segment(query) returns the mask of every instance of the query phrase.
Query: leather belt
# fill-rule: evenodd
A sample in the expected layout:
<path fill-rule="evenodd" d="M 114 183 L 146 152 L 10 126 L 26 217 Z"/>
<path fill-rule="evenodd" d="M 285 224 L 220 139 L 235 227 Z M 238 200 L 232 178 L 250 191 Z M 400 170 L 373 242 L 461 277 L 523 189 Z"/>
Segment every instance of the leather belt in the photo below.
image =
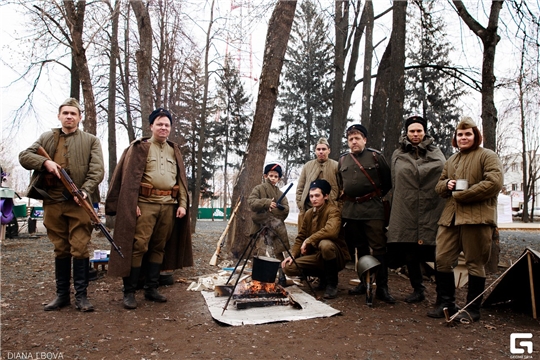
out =
<path fill-rule="evenodd" d="M 141 185 L 139 192 L 139 194 L 143 196 L 148 197 L 152 195 L 161 196 L 167 196 L 172 194 L 174 190 L 163 190 L 152 188 L 153 189 L 142 187 Z"/>
<path fill-rule="evenodd" d="M 341 197 L 342 200 L 351 202 L 358 203 L 358 204 L 366 202 L 374 198 L 379 197 L 380 197 L 380 192 L 378 191 L 374 191 L 359 197 L 351 197 L 345 194 L 342 194 Z"/>

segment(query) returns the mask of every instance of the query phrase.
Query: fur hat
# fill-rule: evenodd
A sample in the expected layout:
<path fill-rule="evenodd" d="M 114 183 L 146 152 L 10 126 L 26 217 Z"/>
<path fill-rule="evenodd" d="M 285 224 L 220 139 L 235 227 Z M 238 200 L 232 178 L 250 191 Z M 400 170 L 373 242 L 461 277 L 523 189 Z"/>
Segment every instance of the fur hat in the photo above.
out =
<path fill-rule="evenodd" d="M 152 125 L 156 118 L 157 118 L 161 116 L 165 116 L 169 118 L 171 125 L 172 123 L 172 117 L 169 111 L 163 108 L 156 108 L 149 116 L 149 123 Z"/>
<path fill-rule="evenodd" d="M 268 172 L 272 171 L 276 171 L 280 179 L 282 176 L 283 171 L 281 165 L 278 163 L 268 163 L 264 168 L 264 173 L 265 175 L 269 173 Z"/>
<path fill-rule="evenodd" d="M 413 115 L 406 119 L 405 124 L 405 130 L 408 131 L 408 127 L 412 124 L 414 123 L 418 123 L 422 125 L 425 133 L 426 131 L 427 133 L 427 124 L 424 118 L 418 115 Z"/>
<path fill-rule="evenodd" d="M 346 131 L 346 136 L 348 137 L 351 132 L 353 132 L 358 131 L 362 133 L 364 137 L 368 138 L 368 132 L 366 128 L 363 125 L 359 124 L 352 124 Z"/>
<path fill-rule="evenodd" d="M 310 190 L 316 188 L 320 189 L 322 191 L 323 195 L 328 195 L 331 191 L 331 186 L 328 181 L 327 181 L 323 179 L 318 179 L 310 183 Z"/>

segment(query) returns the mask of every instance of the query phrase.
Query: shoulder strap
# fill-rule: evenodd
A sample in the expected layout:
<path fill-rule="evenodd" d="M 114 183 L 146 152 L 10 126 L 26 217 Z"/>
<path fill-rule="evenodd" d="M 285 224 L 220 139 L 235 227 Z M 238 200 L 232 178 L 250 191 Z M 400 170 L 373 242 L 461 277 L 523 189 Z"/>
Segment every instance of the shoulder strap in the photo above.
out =
<path fill-rule="evenodd" d="M 349 153 L 349 154 L 354 161 L 358 166 L 370 182 L 377 192 L 380 192 L 380 190 L 364 168 L 358 160 L 354 157 L 352 153 Z M 378 165 L 378 162 L 379 161 L 375 160 L 377 163 Z M 374 155 L 375 157 L 375 153 L 373 153 Z M 376 160 L 376 157 L 375 158 Z"/>

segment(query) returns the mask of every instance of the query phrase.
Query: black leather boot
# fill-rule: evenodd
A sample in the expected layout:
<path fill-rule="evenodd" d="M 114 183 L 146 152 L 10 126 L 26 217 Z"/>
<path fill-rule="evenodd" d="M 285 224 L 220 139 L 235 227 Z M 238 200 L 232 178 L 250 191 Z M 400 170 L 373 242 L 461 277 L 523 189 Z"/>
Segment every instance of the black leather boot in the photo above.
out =
<path fill-rule="evenodd" d="M 460 314 L 456 316 L 455 321 L 466 322 L 477 322 L 480 318 L 480 309 L 483 297 L 484 296 L 478 296 L 485 290 L 485 278 L 471 275 L 469 275 L 468 285 L 467 302 L 468 306 Z"/>
<path fill-rule="evenodd" d="M 415 291 L 405 298 L 405 302 L 410 303 L 417 303 L 423 301 L 425 298 L 425 287 L 423 284 L 423 279 L 421 267 L 419 262 L 408 262 L 407 265 L 407 269 L 411 285 Z"/>
<path fill-rule="evenodd" d="M 447 273 L 436 271 L 436 277 L 438 296 L 440 300 L 441 304 L 436 308 L 428 312 L 426 316 L 433 318 L 445 318 L 444 308 L 448 308 L 449 317 L 453 315 L 458 311 L 458 309 L 455 304 L 455 286 L 454 273 L 452 272 Z"/>
<path fill-rule="evenodd" d="M 123 291 L 124 295 L 123 296 L 123 307 L 126 309 L 137 309 L 137 304 L 135 296 L 136 291 L 139 277 L 141 271 L 141 267 L 132 267 L 129 276 L 123 278 L 123 282 L 124 286 Z"/>
<path fill-rule="evenodd" d="M 75 305 L 77 309 L 83 312 L 89 312 L 94 311 L 93 305 L 88 301 L 87 296 L 87 290 L 89 279 L 89 258 L 81 259 L 73 258 L 73 275 L 75 292 Z"/>
<path fill-rule="evenodd" d="M 325 261 L 324 264 L 325 277 L 327 285 L 326 286 L 325 292 L 323 297 L 326 299 L 333 299 L 337 297 L 338 289 L 337 290 L 338 282 L 338 272 L 339 272 L 336 258 Z"/>
<path fill-rule="evenodd" d="M 66 306 L 70 305 L 70 290 L 71 268 L 71 256 L 63 258 L 55 258 L 55 269 L 56 291 L 56 298 L 48 304 L 44 306 L 44 310 L 47 311 L 56 310 Z"/>
<path fill-rule="evenodd" d="M 145 291 L 145 298 L 148 300 L 158 302 L 165 302 L 167 301 L 166 297 L 160 294 L 157 289 L 159 285 L 159 277 L 161 265 L 156 263 L 148 262 L 148 270 L 146 278 L 146 282 L 144 287 Z"/>
<path fill-rule="evenodd" d="M 375 294 L 376 298 L 389 304 L 394 304 L 396 300 L 390 294 L 388 288 L 388 269 L 385 255 L 373 256 L 382 264 L 378 268 L 376 276 L 376 292 Z"/>

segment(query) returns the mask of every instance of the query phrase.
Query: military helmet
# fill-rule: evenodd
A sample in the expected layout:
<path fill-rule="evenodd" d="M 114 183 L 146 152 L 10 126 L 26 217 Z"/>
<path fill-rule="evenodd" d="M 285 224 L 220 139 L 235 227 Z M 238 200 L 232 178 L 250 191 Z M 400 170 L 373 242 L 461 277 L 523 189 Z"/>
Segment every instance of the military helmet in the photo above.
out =
<path fill-rule="evenodd" d="M 358 259 L 357 266 L 357 271 L 359 278 L 362 278 L 364 273 L 368 270 L 372 269 L 379 266 L 380 262 L 374 257 L 370 255 L 365 255 Z"/>

